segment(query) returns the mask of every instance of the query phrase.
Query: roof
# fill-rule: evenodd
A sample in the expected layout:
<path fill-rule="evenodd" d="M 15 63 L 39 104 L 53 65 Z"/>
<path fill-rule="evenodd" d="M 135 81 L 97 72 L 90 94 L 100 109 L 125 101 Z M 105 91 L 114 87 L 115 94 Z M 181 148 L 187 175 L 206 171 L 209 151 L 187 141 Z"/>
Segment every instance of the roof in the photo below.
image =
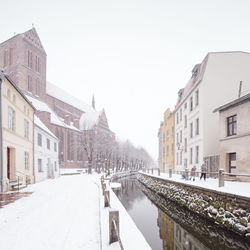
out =
<path fill-rule="evenodd" d="M 53 131 L 50 131 L 44 123 L 35 115 L 34 117 L 34 121 L 35 125 L 36 126 L 43 130 L 48 134 L 56 139 L 59 139 L 51 132 Z"/>
<path fill-rule="evenodd" d="M 208 55 L 203 59 L 203 60 L 201 64 L 196 64 L 192 71 L 192 76 L 186 85 L 184 89 L 179 90 L 178 95 L 179 95 L 178 98 L 177 103 L 175 107 L 175 110 L 179 108 L 182 103 L 186 100 L 186 98 L 199 83 L 202 79 L 204 74 L 206 63 L 207 63 Z"/>
<path fill-rule="evenodd" d="M 30 101 L 19 88 L 9 76 L 1 70 L 0 71 L 0 79 L 2 75 L 3 76 L 11 83 L 11 84 L 19 93 L 31 107 L 35 110 L 36 110 L 36 109 L 32 103 Z"/>
<path fill-rule="evenodd" d="M 63 119 L 56 115 L 56 113 L 44 102 L 27 95 L 26 96 L 34 106 L 35 106 L 36 110 L 43 111 L 50 113 L 51 119 L 51 123 L 59 126 L 75 130 L 80 131 L 77 128 L 72 125 L 68 125 L 65 123 L 64 123 Z"/>
<path fill-rule="evenodd" d="M 56 98 L 62 101 L 75 107 L 84 112 L 93 112 L 94 110 L 91 106 L 78 99 L 71 95 L 67 92 L 55 85 L 47 81 L 46 86 L 46 92 L 47 94 Z"/>
<path fill-rule="evenodd" d="M 91 112 L 90 112 L 82 114 L 82 115 L 79 122 L 80 126 L 80 130 L 91 130 L 94 126 L 98 124 L 100 117 L 101 116 L 103 111 L 93 111 Z"/>
<path fill-rule="evenodd" d="M 226 104 L 219 107 L 212 112 L 214 112 L 227 110 L 228 109 L 242 104 L 246 102 L 250 102 L 250 93 L 248 94 L 243 96 L 237 99 Z"/>

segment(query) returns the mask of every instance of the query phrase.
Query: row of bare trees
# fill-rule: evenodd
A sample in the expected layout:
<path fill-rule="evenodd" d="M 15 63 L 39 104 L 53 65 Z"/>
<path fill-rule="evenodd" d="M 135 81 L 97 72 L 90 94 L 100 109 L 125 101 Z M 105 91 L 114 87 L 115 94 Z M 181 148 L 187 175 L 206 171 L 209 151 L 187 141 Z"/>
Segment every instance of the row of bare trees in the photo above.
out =
<path fill-rule="evenodd" d="M 83 151 L 87 159 L 88 173 L 92 173 L 94 169 L 97 173 L 104 172 L 108 173 L 112 170 L 113 172 L 134 170 L 138 170 L 152 166 L 153 162 L 151 157 L 144 148 L 139 147 L 135 147 L 130 141 L 121 141 L 115 140 L 113 136 L 107 131 L 99 129 L 93 130 L 84 130 L 79 146 L 78 150 Z"/>

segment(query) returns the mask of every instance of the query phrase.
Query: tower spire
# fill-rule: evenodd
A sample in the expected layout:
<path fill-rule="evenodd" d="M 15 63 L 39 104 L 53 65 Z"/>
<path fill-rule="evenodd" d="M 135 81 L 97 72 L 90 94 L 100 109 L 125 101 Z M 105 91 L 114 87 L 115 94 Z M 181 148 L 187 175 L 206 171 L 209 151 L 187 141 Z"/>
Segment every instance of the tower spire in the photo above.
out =
<path fill-rule="evenodd" d="M 92 107 L 95 111 L 95 99 L 93 94 L 92 101 Z"/>

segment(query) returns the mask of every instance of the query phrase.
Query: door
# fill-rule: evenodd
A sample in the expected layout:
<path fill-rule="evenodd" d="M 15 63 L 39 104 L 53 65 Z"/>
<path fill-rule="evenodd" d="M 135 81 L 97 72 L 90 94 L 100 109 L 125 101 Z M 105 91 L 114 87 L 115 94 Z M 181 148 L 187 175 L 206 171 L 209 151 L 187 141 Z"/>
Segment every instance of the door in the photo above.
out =
<path fill-rule="evenodd" d="M 10 149 L 11 148 L 7 147 L 7 178 L 10 179 Z"/>
<path fill-rule="evenodd" d="M 236 171 L 236 153 L 230 153 L 229 156 L 229 173 L 235 173 Z"/>

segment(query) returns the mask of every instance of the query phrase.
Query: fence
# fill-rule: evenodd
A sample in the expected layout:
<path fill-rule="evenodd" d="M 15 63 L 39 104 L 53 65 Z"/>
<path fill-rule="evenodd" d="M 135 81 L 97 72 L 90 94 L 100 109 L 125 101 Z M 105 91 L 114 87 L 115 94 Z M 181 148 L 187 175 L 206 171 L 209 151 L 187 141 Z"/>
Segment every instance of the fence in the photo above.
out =
<path fill-rule="evenodd" d="M 218 185 L 219 187 L 223 187 L 224 185 L 225 179 L 229 181 L 239 181 L 235 178 L 238 177 L 245 177 L 249 179 L 250 181 L 250 174 L 236 173 L 228 173 L 223 170 L 225 169 L 221 169 L 217 172 L 206 172 L 206 177 L 208 178 L 212 178 L 217 179 L 218 177 Z M 189 169 L 181 170 L 177 170 L 169 169 L 168 174 L 171 179 L 173 174 L 178 174 L 183 175 L 183 179 L 188 180 L 189 180 L 191 176 L 199 177 L 202 172 L 200 171 L 190 171 Z M 150 169 L 143 169 L 143 172 L 148 173 L 153 175 L 154 174 L 154 170 L 156 170 L 158 171 L 158 175 L 159 177 L 161 173 L 160 168 L 152 168 Z"/>
<path fill-rule="evenodd" d="M 111 208 L 110 197 L 110 192 L 111 191 L 107 190 L 107 185 L 104 181 L 104 177 L 102 175 L 101 180 L 101 182 L 104 199 L 104 207 L 108 207 L 109 209 L 109 242 L 110 244 L 114 242 L 118 241 L 120 246 L 121 250 L 125 250 L 124 249 L 120 236 L 119 217 L 119 210 L 115 210 Z M 108 180 L 110 180 L 109 178 Z"/>

